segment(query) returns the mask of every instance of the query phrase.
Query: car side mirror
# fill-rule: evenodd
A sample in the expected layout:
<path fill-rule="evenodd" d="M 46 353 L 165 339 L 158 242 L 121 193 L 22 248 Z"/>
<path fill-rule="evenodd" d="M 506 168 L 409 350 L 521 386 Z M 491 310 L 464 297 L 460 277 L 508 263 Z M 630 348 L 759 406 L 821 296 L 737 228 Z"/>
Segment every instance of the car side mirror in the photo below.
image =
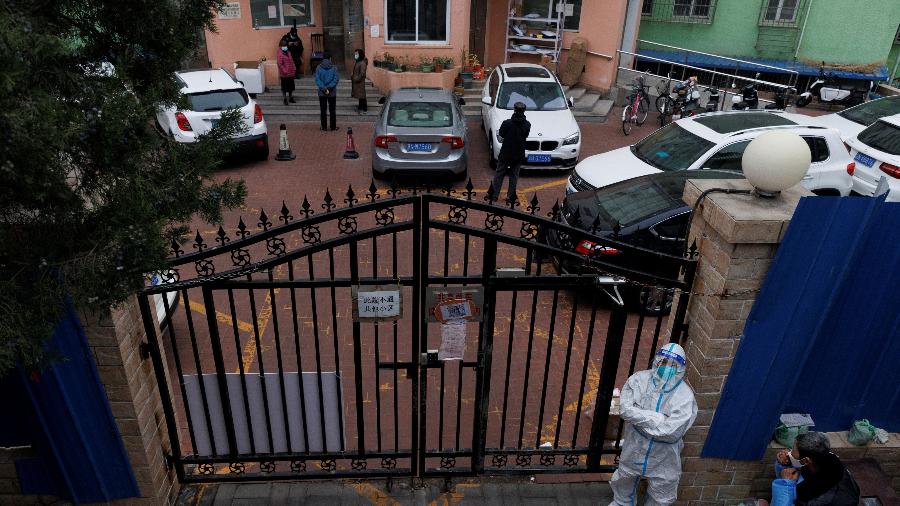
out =
<path fill-rule="evenodd" d="M 567 98 L 567 102 L 569 106 L 569 107 L 574 108 L 575 102 L 574 98 L 570 96 L 570 97 Z"/>
<path fill-rule="evenodd" d="M 464 98 L 460 97 L 458 99 L 458 105 L 462 106 L 467 104 Z"/>
<path fill-rule="evenodd" d="M 481 100 L 481 102 L 485 105 L 489 105 L 489 106 L 493 105 L 493 103 L 492 99 L 488 96 L 483 96 Z"/>
<path fill-rule="evenodd" d="M 378 103 L 380 105 L 384 105 L 386 101 L 386 97 L 383 96 L 379 98 Z"/>

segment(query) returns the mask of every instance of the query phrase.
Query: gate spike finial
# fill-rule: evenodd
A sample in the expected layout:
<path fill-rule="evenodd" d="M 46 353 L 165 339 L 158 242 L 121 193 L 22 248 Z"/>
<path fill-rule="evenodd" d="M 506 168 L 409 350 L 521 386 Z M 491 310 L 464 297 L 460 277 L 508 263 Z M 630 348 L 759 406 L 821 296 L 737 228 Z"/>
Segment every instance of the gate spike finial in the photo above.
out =
<path fill-rule="evenodd" d="M 205 244 L 204 240 L 201 235 L 199 230 L 198 230 L 194 239 L 195 243 L 193 246 L 196 249 L 201 252 L 205 250 L 209 246 Z"/>
<path fill-rule="evenodd" d="M 697 243 L 695 238 L 689 248 L 689 258 L 694 258 L 697 253 L 698 248 Z"/>
<path fill-rule="evenodd" d="M 529 204 L 526 209 L 530 214 L 535 215 L 536 212 L 540 210 L 540 207 L 538 206 L 539 202 L 535 192 Z"/>
<path fill-rule="evenodd" d="M 559 200 L 557 199 L 551 209 L 550 213 L 548 213 L 548 217 L 555 220 L 559 217 L 560 209 Z"/>
<path fill-rule="evenodd" d="M 180 257 L 185 252 L 181 249 L 180 245 L 176 239 L 177 238 L 173 238 L 171 243 L 170 248 L 172 252 L 176 258 Z"/>
<path fill-rule="evenodd" d="M 237 227 L 238 231 L 237 230 L 236 234 L 240 239 L 245 239 L 251 233 L 247 229 L 247 227 L 242 217 L 239 218 L 239 223 Z"/>
<path fill-rule="evenodd" d="M 521 205 L 516 196 L 510 195 L 508 194 L 506 199 L 505 202 L 508 207 L 514 210 L 516 206 L 517 207 Z"/>
<path fill-rule="evenodd" d="M 264 232 L 269 229 L 273 225 L 265 211 L 261 207 L 259 218 L 258 227 L 262 228 Z"/>
<path fill-rule="evenodd" d="M 311 209 L 311 205 L 308 200 L 307 196 L 305 193 L 303 201 L 301 204 L 301 210 L 298 212 L 304 219 L 315 213 L 315 211 Z"/>
<path fill-rule="evenodd" d="M 489 204 L 493 204 L 496 200 L 495 191 L 495 189 L 492 181 L 488 189 L 487 194 L 484 198 L 485 202 L 486 200 Z"/>
<path fill-rule="evenodd" d="M 358 199 L 355 197 L 355 193 L 352 188 L 352 185 L 348 185 L 348 189 L 346 193 L 346 198 L 344 199 L 344 203 L 348 204 L 348 207 L 353 207 L 354 204 L 358 203 Z"/>
<path fill-rule="evenodd" d="M 396 176 L 392 178 L 390 188 L 388 192 L 391 196 L 391 198 L 396 198 L 398 194 L 402 193 L 401 192 L 399 188 L 399 187 Z"/>
<path fill-rule="evenodd" d="M 448 182 L 441 190 L 442 193 L 448 197 L 456 193 L 452 186 L 452 183 Z"/>
<path fill-rule="evenodd" d="M 471 200 L 476 194 L 474 191 L 474 185 L 470 176 L 466 185 L 465 186 L 465 190 L 462 194 L 467 200 Z"/>
<path fill-rule="evenodd" d="M 230 238 L 227 237 L 227 234 L 222 226 L 220 225 L 216 234 L 217 236 L 215 240 L 221 245 L 219 246 L 223 246 L 227 243 L 230 242 Z"/>
<path fill-rule="evenodd" d="M 369 187 L 366 196 L 371 202 L 373 202 L 381 197 L 375 184 L 374 179 L 372 179 Z"/>
<path fill-rule="evenodd" d="M 280 213 L 279 220 L 286 224 L 294 219 L 286 205 L 286 203 L 283 199 L 283 204 Z"/>
<path fill-rule="evenodd" d="M 595 218 L 591 226 L 592 234 L 596 234 L 600 226 L 601 226 L 600 215 L 598 214 Z"/>
<path fill-rule="evenodd" d="M 321 207 L 328 212 L 332 211 L 336 206 L 334 203 L 333 197 L 331 196 L 330 191 L 328 187 L 326 187 L 326 192 L 324 198 L 324 202 Z"/>

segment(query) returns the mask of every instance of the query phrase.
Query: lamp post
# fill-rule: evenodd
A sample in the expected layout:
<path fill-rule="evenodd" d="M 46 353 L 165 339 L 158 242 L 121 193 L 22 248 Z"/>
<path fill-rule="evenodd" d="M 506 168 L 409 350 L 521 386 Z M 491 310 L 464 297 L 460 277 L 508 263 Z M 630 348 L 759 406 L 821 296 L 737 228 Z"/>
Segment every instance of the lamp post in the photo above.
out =
<path fill-rule="evenodd" d="M 755 193 L 760 197 L 771 198 L 783 191 L 799 183 L 807 173 L 811 162 L 811 153 L 808 145 L 799 135 L 786 131 L 775 130 L 761 134 L 749 143 L 742 157 L 742 168 L 745 177 L 755 189 Z"/>

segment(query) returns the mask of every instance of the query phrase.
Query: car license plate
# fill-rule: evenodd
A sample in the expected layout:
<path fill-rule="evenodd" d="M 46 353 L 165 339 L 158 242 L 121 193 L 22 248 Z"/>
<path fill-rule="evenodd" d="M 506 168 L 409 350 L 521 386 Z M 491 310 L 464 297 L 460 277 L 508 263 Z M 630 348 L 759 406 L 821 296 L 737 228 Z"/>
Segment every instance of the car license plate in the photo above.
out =
<path fill-rule="evenodd" d="M 432 151 L 433 147 L 433 143 L 407 143 L 407 151 L 412 152 L 428 152 Z"/>
<path fill-rule="evenodd" d="M 527 157 L 527 162 L 532 163 L 551 163 L 551 155 L 547 154 L 529 154 Z"/>
<path fill-rule="evenodd" d="M 869 167 L 873 166 L 876 160 L 873 158 L 866 155 L 862 153 L 858 152 L 854 159 L 859 162 Z"/>

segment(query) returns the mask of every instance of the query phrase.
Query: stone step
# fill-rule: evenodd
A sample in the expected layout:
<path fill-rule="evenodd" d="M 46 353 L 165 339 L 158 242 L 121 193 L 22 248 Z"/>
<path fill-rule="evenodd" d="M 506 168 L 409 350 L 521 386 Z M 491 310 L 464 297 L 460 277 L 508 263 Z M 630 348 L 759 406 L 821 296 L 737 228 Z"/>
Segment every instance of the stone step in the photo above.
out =
<path fill-rule="evenodd" d="M 576 99 L 575 104 L 575 109 L 582 111 L 591 111 L 600 99 L 600 95 L 598 93 L 588 92 L 583 94 L 580 98 Z"/>
<path fill-rule="evenodd" d="M 574 87 L 565 92 L 566 97 L 570 97 L 577 101 L 585 95 L 587 91 L 585 88 L 578 87 Z"/>
<path fill-rule="evenodd" d="M 279 104 L 283 103 L 283 96 L 280 94 L 277 95 L 271 94 L 257 96 L 256 100 L 258 104 L 263 107 L 268 105 Z M 293 97 L 297 103 L 303 103 L 318 104 L 320 98 L 316 95 L 299 95 L 294 93 Z M 337 102 L 355 102 L 357 99 L 350 97 L 348 93 L 343 95 L 337 95 Z M 367 94 L 366 98 L 369 103 L 377 103 L 381 96 L 373 94 Z"/>

